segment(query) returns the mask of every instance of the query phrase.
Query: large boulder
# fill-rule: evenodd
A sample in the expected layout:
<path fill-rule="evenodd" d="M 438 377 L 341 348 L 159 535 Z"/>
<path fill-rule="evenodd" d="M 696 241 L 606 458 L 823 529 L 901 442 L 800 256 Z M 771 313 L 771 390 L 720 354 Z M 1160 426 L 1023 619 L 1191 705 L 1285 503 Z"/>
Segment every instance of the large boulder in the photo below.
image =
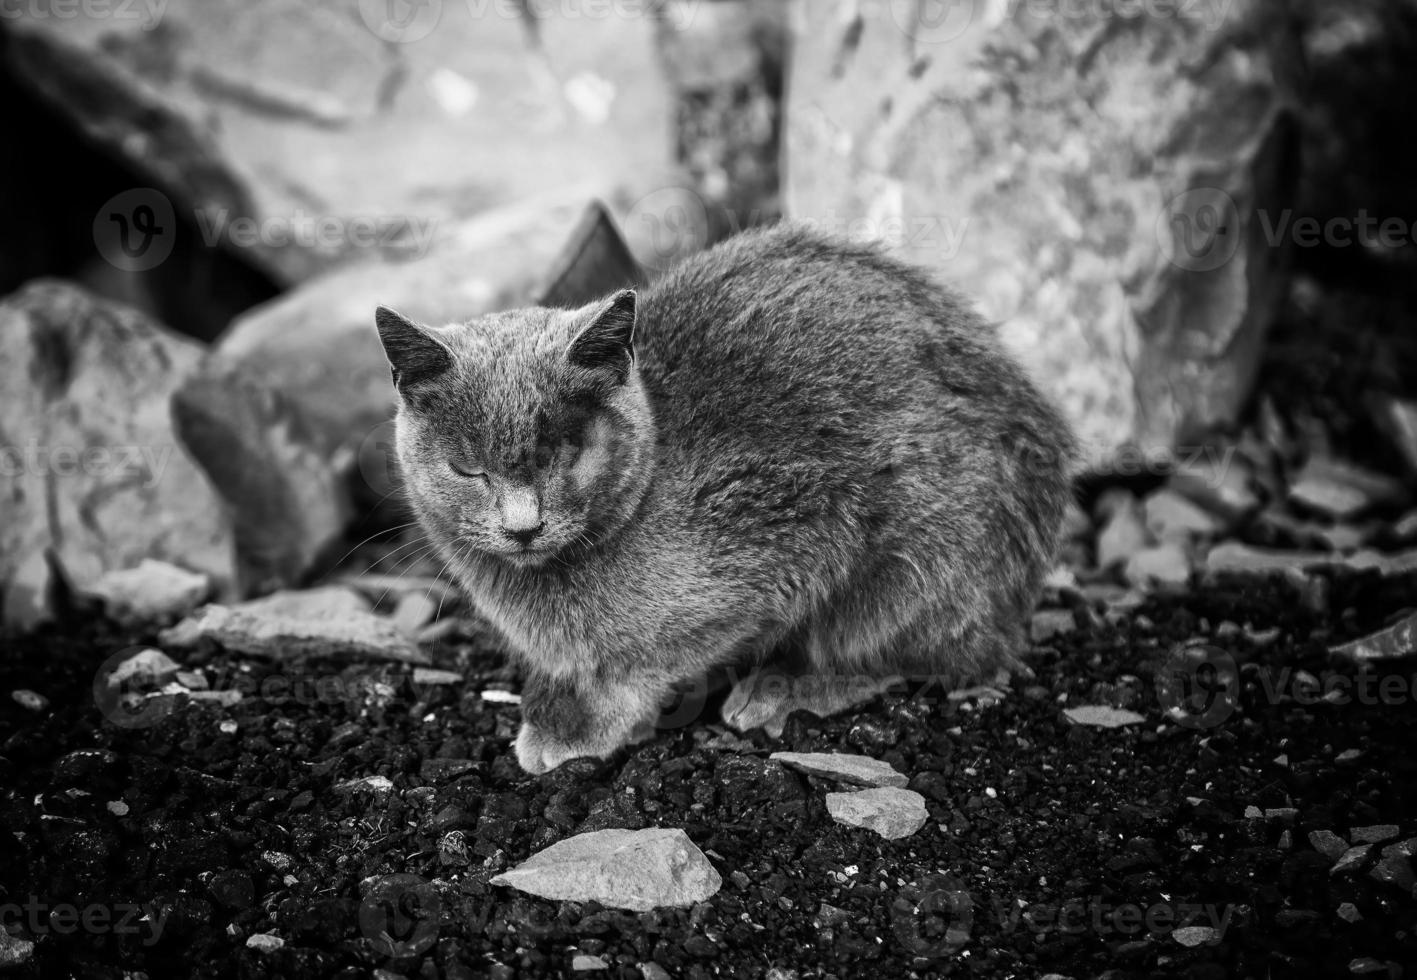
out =
<path fill-rule="evenodd" d="M 233 533 L 220 497 L 175 437 L 169 413 L 169 396 L 203 356 L 199 344 L 174 336 L 131 309 L 103 302 L 68 284 L 41 280 L 0 302 L 0 587 L 37 590 L 48 580 L 34 570 L 53 566 L 40 557 L 51 553 L 73 585 L 85 590 L 107 572 L 133 567 L 149 557 L 210 575 L 222 593 L 234 585 Z M 43 603 L 7 594 L 8 609 L 29 608 L 31 621 L 43 615 Z"/>
<path fill-rule="evenodd" d="M 230 507 L 237 527 L 243 592 L 250 594 L 298 582 L 328 557 L 346 529 L 357 501 L 349 482 L 378 498 L 394 490 L 390 420 L 396 403 L 388 366 L 372 322 L 376 306 L 386 305 L 422 322 L 439 325 L 533 302 L 585 206 L 579 190 L 569 189 L 480 216 L 462 225 L 447 242 L 419 261 L 387 265 L 362 265 L 328 273 L 239 318 L 174 396 L 173 413 L 179 432 L 195 457 L 207 468 Z"/>
<path fill-rule="evenodd" d="M 298 0 L 214 0 L 202 3 L 112 3 L 106 16 L 64 16 L 39 2 L 0 19 L 0 47 L 14 75 L 32 95 L 163 194 L 155 206 L 151 194 L 114 200 L 115 219 L 140 206 L 167 208 L 201 243 L 238 253 L 285 286 L 343 265 L 375 258 L 396 261 L 417 258 L 463 221 L 500 203 L 527 198 L 569 178 L 602 195 L 631 175 L 662 177 L 671 151 L 668 96 L 658 83 L 651 18 L 620 4 L 587 4 L 559 15 L 537 17 L 538 3 L 519 16 L 514 3 L 394 3 L 366 0 L 324 4 Z"/>
<path fill-rule="evenodd" d="M 1261 342 L 1283 295 L 1286 255 L 1271 227 L 1294 196 L 1293 130 L 1284 108 L 1284 75 L 1291 66 L 1286 8 L 1280 4 L 1127 5 L 1130 15 L 1108 5 L 881 2 L 873 4 L 797 0 L 783 180 L 788 215 L 847 232 L 885 239 L 901 254 L 961 288 L 1001 327 L 1004 340 L 1069 413 L 1096 464 L 1128 442 L 1166 450 L 1233 419 L 1251 388 Z"/>

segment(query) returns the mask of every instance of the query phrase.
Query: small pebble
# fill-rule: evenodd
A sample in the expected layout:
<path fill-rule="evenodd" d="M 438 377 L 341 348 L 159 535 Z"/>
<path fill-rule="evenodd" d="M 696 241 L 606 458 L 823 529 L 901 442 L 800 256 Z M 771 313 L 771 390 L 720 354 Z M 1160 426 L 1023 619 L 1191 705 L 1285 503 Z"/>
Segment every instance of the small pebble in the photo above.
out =
<path fill-rule="evenodd" d="M 35 712 L 43 712 L 48 706 L 50 701 L 42 695 L 30 689 L 15 689 L 11 695 L 13 700 L 25 709 Z"/>
<path fill-rule="evenodd" d="M 602 957 L 595 955 L 578 954 L 573 957 L 572 964 L 572 970 L 576 972 L 606 970 L 610 966 Z"/>
<path fill-rule="evenodd" d="M 1331 875 L 1345 874 L 1353 870 L 1363 863 L 1372 848 L 1372 844 L 1363 844 L 1348 849 L 1338 860 L 1330 870 Z"/>
<path fill-rule="evenodd" d="M 1355 844 L 1373 844 L 1395 839 L 1399 833 L 1399 829 L 1396 825 L 1386 824 L 1350 828 L 1349 839 Z"/>
<path fill-rule="evenodd" d="M 1338 907 L 1336 913 L 1339 918 L 1347 922 L 1352 923 L 1359 921 L 1363 917 L 1354 904 L 1349 902 L 1343 902 Z"/>
<path fill-rule="evenodd" d="M 227 735 L 233 735 L 237 733 L 239 726 L 237 722 L 229 719 L 220 722 L 218 727 L 220 732 Z"/>
<path fill-rule="evenodd" d="M 130 811 L 130 807 L 125 801 L 119 800 L 107 802 L 106 809 L 112 814 L 116 816 L 126 816 Z"/>
<path fill-rule="evenodd" d="M 1318 830 L 1309 832 L 1308 838 L 1311 845 L 1318 851 L 1333 861 L 1337 861 L 1349 848 L 1349 843 L 1331 831 L 1325 830 Z"/>
<path fill-rule="evenodd" d="M 283 948 L 285 940 L 272 934 L 258 934 L 250 935 L 245 943 L 247 947 L 264 952 L 271 952 Z"/>
<path fill-rule="evenodd" d="M 1218 941 L 1219 937 L 1217 930 L 1211 927 L 1197 926 L 1175 928 L 1171 933 L 1171 937 L 1180 944 L 1187 947 L 1193 947 L 1205 944 L 1212 944 Z"/>

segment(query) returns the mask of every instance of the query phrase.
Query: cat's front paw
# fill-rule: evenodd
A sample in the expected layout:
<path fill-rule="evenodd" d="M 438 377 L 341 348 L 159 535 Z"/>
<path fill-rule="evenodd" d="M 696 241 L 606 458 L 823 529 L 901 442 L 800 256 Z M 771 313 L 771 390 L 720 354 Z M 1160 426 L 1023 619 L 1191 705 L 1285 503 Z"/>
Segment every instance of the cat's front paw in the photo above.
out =
<path fill-rule="evenodd" d="M 587 756 L 602 758 L 606 753 L 597 752 L 596 747 L 584 742 L 564 741 L 530 723 L 523 722 L 515 743 L 515 751 L 519 765 L 527 772 L 536 775 L 545 773 L 572 759 Z"/>

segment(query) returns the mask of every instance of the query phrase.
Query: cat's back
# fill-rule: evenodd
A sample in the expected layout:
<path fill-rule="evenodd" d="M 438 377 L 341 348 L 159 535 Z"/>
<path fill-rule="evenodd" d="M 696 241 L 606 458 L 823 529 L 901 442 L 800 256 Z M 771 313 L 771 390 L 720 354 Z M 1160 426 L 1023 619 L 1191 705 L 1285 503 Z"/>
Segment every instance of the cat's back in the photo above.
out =
<path fill-rule="evenodd" d="M 1015 365 L 999 350 L 993 330 L 959 298 L 918 271 L 882 254 L 878 249 L 825 236 L 799 226 L 783 225 L 740 235 L 678 266 L 642 295 L 635 345 L 641 370 L 657 408 L 656 418 L 674 440 L 687 444 L 734 440 L 821 456 L 840 462 L 853 443 L 876 442 L 902 421 L 955 409 L 977 420 L 1016 414 L 1018 400 L 1032 391 Z"/>

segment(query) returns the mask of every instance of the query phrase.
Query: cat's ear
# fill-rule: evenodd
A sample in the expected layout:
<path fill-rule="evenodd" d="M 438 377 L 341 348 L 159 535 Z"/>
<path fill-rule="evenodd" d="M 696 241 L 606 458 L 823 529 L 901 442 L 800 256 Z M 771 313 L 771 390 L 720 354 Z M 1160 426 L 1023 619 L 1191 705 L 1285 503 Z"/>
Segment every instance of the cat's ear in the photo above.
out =
<path fill-rule="evenodd" d="M 583 369 L 610 371 L 618 383 L 623 384 L 628 378 L 633 359 L 633 337 L 636 318 L 636 292 L 626 288 L 617 293 L 595 310 L 590 321 L 570 343 L 566 355 L 568 362 Z"/>
<path fill-rule="evenodd" d="M 428 330 L 394 311 L 382 306 L 376 309 L 375 320 L 380 339 L 390 364 L 394 385 L 402 394 L 406 387 L 436 378 L 448 370 L 453 363 L 452 352 Z"/>

